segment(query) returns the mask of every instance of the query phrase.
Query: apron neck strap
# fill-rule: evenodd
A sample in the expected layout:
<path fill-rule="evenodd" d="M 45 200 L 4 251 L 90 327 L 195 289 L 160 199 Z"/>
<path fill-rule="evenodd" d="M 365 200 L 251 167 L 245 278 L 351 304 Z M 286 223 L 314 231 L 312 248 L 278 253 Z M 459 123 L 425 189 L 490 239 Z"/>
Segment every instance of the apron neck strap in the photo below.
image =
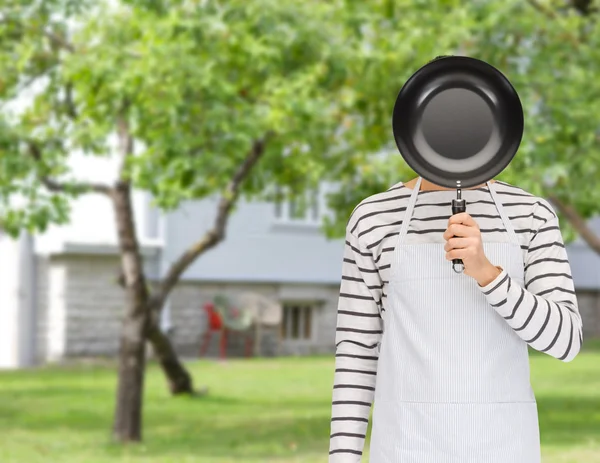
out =
<path fill-rule="evenodd" d="M 491 195 L 500 216 L 506 230 L 509 236 L 509 241 L 520 245 L 518 238 L 502 204 L 497 195 L 495 187 L 495 182 L 488 181 L 487 184 Z"/>
<path fill-rule="evenodd" d="M 420 188 L 422 178 L 419 176 L 415 185 L 413 189 L 402 222 L 402 226 L 398 238 L 400 240 L 403 238 L 407 231 L 408 227 L 410 221 Z"/>

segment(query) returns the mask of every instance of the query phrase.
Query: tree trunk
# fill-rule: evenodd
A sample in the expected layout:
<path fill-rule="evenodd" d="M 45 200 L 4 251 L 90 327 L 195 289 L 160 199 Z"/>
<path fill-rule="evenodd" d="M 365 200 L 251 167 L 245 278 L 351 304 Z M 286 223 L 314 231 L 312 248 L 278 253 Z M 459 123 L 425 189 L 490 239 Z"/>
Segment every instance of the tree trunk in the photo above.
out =
<path fill-rule="evenodd" d="M 124 321 L 120 344 L 118 375 L 118 383 L 113 432 L 114 438 L 121 442 L 142 441 L 142 416 L 145 363 L 144 327 L 146 323 L 144 317 L 131 317 L 127 316 Z"/>
<path fill-rule="evenodd" d="M 154 353 L 167 379 L 169 389 L 172 394 L 194 394 L 193 381 L 191 376 L 183 366 L 179 360 L 168 337 L 162 332 L 156 323 L 152 323 L 148 331 L 148 339 L 152 345 Z"/>
<path fill-rule="evenodd" d="M 166 378 L 170 392 L 174 395 L 183 394 L 194 394 L 193 383 L 193 379 L 180 361 L 172 345 L 171 341 L 165 333 L 160 329 L 159 322 L 162 302 L 149 295 L 150 301 L 147 311 L 150 315 L 150 322 L 146 332 L 147 341 L 151 344 L 153 353 L 159 363 Z M 125 278 L 122 270 L 118 279 L 120 285 L 125 288 Z"/>
<path fill-rule="evenodd" d="M 143 270 L 142 260 L 136 234 L 131 198 L 131 188 L 127 182 L 119 182 L 113 194 L 113 198 L 126 294 L 127 305 L 120 342 L 118 381 L 113 433 L 116 440 L 123 442 L 142 440 L 142 414 L 145 365 L 145 342 L 151 321 L 148 307 L 149 295 Z"/>
<path fill-rule="evenodd" d="M 566 217 L 569 222 L 578 233 L 581 238 L 585 241 L 592 250 L 599 254 L 600 254 L 600 237 L 591 228 L 587 223 L 586 219 L 579 215 L 576 209 L 568 203 L 564 202 L 556 196 L 551 193 L 545 195 L 555 207 Z"/>

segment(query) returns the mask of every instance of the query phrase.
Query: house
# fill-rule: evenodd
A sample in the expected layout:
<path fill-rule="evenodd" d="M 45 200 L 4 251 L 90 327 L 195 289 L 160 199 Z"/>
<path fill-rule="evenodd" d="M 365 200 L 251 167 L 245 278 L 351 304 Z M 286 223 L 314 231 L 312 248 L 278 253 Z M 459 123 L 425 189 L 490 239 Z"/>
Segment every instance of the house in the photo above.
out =
<path fill-rule="evenodd" d="M 124 306 L 124 292 L 117 284 L 119 261 L 111 204 L 105 197 L 87 195 L 74 203 L 71 225 L 52 228 L 40 236 L 32 237 L 25 234 L 17 241 L 0 234 L 0 367 L 14 367 L 84 356 L 116 356 Z M 163 312 L 162 327 L 169 332 L 178 352 L 185 356 L 197 356 L 206 321 L 202 306 L 218 293 L 230 294 L 251 290 L 280 300 L 285 308 L 281 331 L 283 355 L 333 352 L 336 314 L 344 240 L 326 240 L 318 227 L 325 202 L 322 197 L 302 216 L 297 216 L 292 205 L 275 206 L 269 203 L 241 203 L 229 222 L 225 241 L 199 258 L 188 270 L 171 296 Z M 174 212 L 162 213 L 153 207 L 149 194 L 135 191 L 134 204 L 139 236 L 148 276 L 151 280 L 159 278 L 178 255 L 210 227 L 216 213 L 216 199 L 211 198 L 184 204 Z M 600 257 L 579 240 L 567 247 L 584 322 L 584 336 L 600 336 Z M 86 161 L 84 172 L 110 172 L 110 165 L 95 159 Z M 600 219 L 590 221 L 593 228 L 600 234 Z"/>
<path fill-rule="evenodd" d="M 16 242 L 0 234 L 0 274 L 14 275 L 0 283 L 0 327 L 13 333 L 0 341 L 1 365 L 56 361 L 67 357 L 116 355 L 124 307 L 124 292 L 117 284 L 119 261 L 112 206 L 106 197 L 89 195 L 74 201 L 71 225 L 52 228 L 40 236 L 31 237 L 24 235 Z M 284 324 L 281 329 L 282 353 L 304 354 L 331 351 L 334 340 L 337 297 L 341 272 L 343 240 L 329 241 L 319 231 L 320 215 L 310 210 L 304 218 L 291 219 L 292 209 L 268 203 L 242 203 L 230 219 L 225 241 L 199 258 L 187 271 L 169 299 L 162 321 L 164 329 L 173 331 L 172 338 L 178 352 L 186 356 L 196 356 L 206 321 L 202 306 L 218 293 L 230 294 L 249 290 L 259 292 L 282 302 L 284 307 Z M 212 225 L 216 211 L 216 198 L 186 203 L 176 211 L 164 214 L 152 207 L 150 196 L 143 192 L 134 192 L 134 206 L 139 237 L 148 277 L 151 281 L 163 275 L 171 262 Z M 103 179 L 110 179 L 110 164 L 102 160 L 87 160 L 82 177 L 104 172 Z M 322 199 L 314 208 L 324 208 Z"/>

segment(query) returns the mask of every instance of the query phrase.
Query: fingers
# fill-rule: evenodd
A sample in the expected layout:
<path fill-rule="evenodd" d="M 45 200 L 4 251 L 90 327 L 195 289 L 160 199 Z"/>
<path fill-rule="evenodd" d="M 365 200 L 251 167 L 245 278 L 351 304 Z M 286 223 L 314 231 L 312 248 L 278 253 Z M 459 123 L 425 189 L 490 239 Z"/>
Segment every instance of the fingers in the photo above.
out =
<path fill-rule="evenodd" d="M 446 243 L 444 247 L 444 251 L 448 252 L 454 249 L 462 249 L 471 247 L 476 248 L 477 244 L 477 241 L 471 237 L 465 238 L 450 238 Z"/>
<path fill-rule="evenodd" d="M 450 260 L 457 259 L 463 259 L 476 255 L 481 243 L 481 238 L 479 226 L 471 216 L 467 213 L 460 213 L 450 217 L 448 227 L 442 236 L 446 241 L 444 248 L 446 252 L 446 259 Z"/>
<path fill-rule="evenodd" d="M 450 216 L 448 223 L 449 226 L 453 224 L 462 224 L 469 227 L 473 227 L 479 229 L 479 227 L 475 220 L 466 212 L 463 212 Z"/>
<path fill-rule="evenodd" d="M 443 237 L 446 240 L 450 239 L 453 237 L 474 237 L 478 236 L 480 232 L 479 229 L 474 227 L 456 223 L 449 226 L 447 230 L 444 232 Z"/>
<path fill-rule="evenodd" d="M 460 259 L 464 261 L 476 255 L 476 249 L 471 247 L 470 248 L 454 249 L 446 253 L 446 259 L 449 260 Z"/>

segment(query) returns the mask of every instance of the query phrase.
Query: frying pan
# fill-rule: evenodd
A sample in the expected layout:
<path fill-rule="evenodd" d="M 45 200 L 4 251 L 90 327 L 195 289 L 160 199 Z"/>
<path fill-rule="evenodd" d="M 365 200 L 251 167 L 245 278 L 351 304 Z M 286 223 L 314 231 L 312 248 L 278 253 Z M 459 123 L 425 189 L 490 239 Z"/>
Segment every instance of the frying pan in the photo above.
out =
<path fill-rule="evenodd" d="M 394 106 L 392 121 L 394 138 L 399 151 L 406 162 L 420 177 L 440 186 L 457 189 L 457 199 L 452 202 L 452 214 L 466 211 L 465 200 L 461 198 L 461 188 L 468 188 L 487 182 L 504 170 L 516 154 L 522 139 L 524 128 L 523 110 L 519 96 L 507 78 L 497 69 L 484 61 L 464 56 L 440 56 L 423 66 L 412 75 L 400 90 Z M 453 270 L 459 274 L 465 269 L 460 258 L 453 261 Z"/>

